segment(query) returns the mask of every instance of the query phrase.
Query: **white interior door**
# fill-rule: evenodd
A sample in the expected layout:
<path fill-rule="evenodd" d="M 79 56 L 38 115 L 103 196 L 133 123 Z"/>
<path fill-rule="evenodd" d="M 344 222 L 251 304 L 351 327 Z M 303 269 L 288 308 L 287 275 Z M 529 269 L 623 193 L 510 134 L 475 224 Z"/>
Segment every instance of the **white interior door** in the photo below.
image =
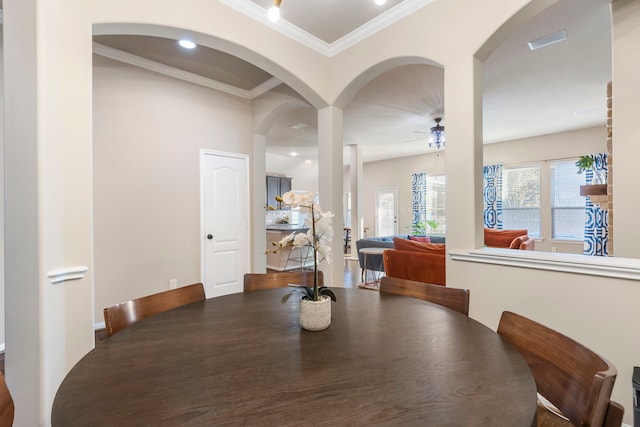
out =
<path fill-rule="evenodd" d="M 235 293 L 243 291 L 243 275 L 248 272 L 249 260 L 249 241 L 248 218 L 249 195 L 248 184 L 248 159 L 243 156 L 235 156 L 230 154 L 201 151 L 202 224 L 203 270 L 202 275 L 207 298 Z"/>
<path fill-rule="evenodd" d="M 398 201 L 398 191 L 397 187 L 380 187 L 375 190 L 376 209 L 375 210 L 375 230 L 376 236 L 383 236 L 398 235 Z"/>

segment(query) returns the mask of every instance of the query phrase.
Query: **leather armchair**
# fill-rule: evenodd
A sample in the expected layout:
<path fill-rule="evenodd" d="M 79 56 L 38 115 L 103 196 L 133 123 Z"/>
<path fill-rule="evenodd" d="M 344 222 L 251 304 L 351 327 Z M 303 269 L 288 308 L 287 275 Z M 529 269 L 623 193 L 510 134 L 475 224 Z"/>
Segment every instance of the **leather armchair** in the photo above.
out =
<path fill-rule="evenodd" d="M 446 250 L 444 244 L 425 244 L 408 240 L 399 239 L 395 239 L 394 242 L 395 249 L 391 249 L 383 251 L 383 259 L 385 276 L 445 286 L 446 282 L 446 270 L 445 266 L 446 254 Z"/>

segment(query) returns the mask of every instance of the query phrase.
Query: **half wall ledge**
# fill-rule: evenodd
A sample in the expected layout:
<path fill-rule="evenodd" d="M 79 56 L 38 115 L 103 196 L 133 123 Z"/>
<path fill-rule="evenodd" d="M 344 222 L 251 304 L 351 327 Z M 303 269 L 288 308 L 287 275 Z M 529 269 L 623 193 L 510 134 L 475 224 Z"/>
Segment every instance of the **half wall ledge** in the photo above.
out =
<path fill-rule="evenodd" d="M 517 267 L 598 276 L 633 280 L 640 281 L 640 259 L 592 256 L 531 251 L 517 251 L 509 249 L 489 248 L 488 247 L 466 251 L 450 250 L 448 254 L 452 260 Z"/>

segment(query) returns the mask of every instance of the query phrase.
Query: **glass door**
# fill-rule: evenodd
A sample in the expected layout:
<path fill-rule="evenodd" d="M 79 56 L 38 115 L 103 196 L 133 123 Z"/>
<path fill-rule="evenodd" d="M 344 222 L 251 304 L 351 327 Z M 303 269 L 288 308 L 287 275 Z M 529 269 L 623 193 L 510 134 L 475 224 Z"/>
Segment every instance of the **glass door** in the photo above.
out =
<path fill-rule="evenodd" d="M 398 214 L 398 191 L 397 187 L 381 187 L 375 189 L 376 198 L 375 221 L 375 230 L 376 236 L 383 236 L 398 235 L 398 224 L 397 220 Z"/>

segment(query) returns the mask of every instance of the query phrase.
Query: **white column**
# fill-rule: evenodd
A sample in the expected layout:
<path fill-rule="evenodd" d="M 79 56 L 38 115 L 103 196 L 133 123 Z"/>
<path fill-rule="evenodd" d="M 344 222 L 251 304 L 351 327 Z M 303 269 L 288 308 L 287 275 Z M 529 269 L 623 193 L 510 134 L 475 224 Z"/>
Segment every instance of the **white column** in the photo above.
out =
<path fill-rule="evenodd" d="M 334 212 L 333 222 L 334 234 L 332 242 L 332 264 L 328 266 L 324 265 L 325 281 L 329 286 L 342 286 L 344 265 L 342 240 L 343 232 L 343 148 L 342 140 L 343 136 L 343 111 L 335 106 L 329 106 L 318 111 L 318 138 L 319 188 L 320 204 L 323 210 Z"/>
<path fill-rule="evenodd" d="M 55 2 L 23 0 L 4 2 L 5 120 L 5 143 L 6 347 L 6 378 L 15 402 L 15 426 L 49 425 L 51 406 L 57 389 L 68 370 L 93 347 L 92 181 L 92 64 L 91 3 L 83 0 L 63 0 Z M 52 284 L 47 273 L 63 268 L 87 266 L 88 272 L 84 278 Z"/>
<path fill-rule="evenodd" d="M 252 188 L 252 214 L 252 258 L 253 256 L 251 271 L 255 273 L 262 273 L 266 272 L 266 256 L 264 253 L 266 249 L 266 236 L 265 213 L 264 207 L 266 199 L 266 136 L 258 134 L 254 134 L 253 143 L 252 166 L 251 176 Z"/>
<path fill-rule="evenodd" d="M 482 89 L 481 64 L 476 58 L 470 57 L 449 62 L 456 63 L 456 67 L 445 67 L 445 110 L 447 139 L 446 144 L 446 198 L 447 230 L 446 241 L 448 250 L 477 248 L 483 245 L 482 206 L 482 161 L 483 157 L 482 132 Z M 455 268 L 450 268 L 451 263 L 447 262 L 447 282 L 455 283 Z M 449 173 L 455 168 L 455 173 Z"/>
<path fill-rule="evenodd" d="M 637 104 L 640 97 L 640 80 L 637 73 L 640 68 L 640 51 L 637 44 L 640 39 L 640 2 L 633 0 L 617 0 L 611 2 L 612 14 L 612 112 L 613 128 L 612 132 L 614 208 L 612 217 L 615 225 L 613 229 L 614 253 L 615 257 L 640 258 L 640 246 L 637 241 L 638 215 L 640 204 L 637 187 L 639 174 L 638 169 L 638 159 L 640 136 L 640 127 L 638 123 Z"/>
<path fill-rule="evenodd" d="M 361 190 L 363 175 L 362 146 L 355 144 L 350 146 L 350 180 L 351 202 L 351 259 L 358 259 L 358 254 L 355 242 L 363 237 L 364 231 L 362 201 L 363 198 Z"/>

